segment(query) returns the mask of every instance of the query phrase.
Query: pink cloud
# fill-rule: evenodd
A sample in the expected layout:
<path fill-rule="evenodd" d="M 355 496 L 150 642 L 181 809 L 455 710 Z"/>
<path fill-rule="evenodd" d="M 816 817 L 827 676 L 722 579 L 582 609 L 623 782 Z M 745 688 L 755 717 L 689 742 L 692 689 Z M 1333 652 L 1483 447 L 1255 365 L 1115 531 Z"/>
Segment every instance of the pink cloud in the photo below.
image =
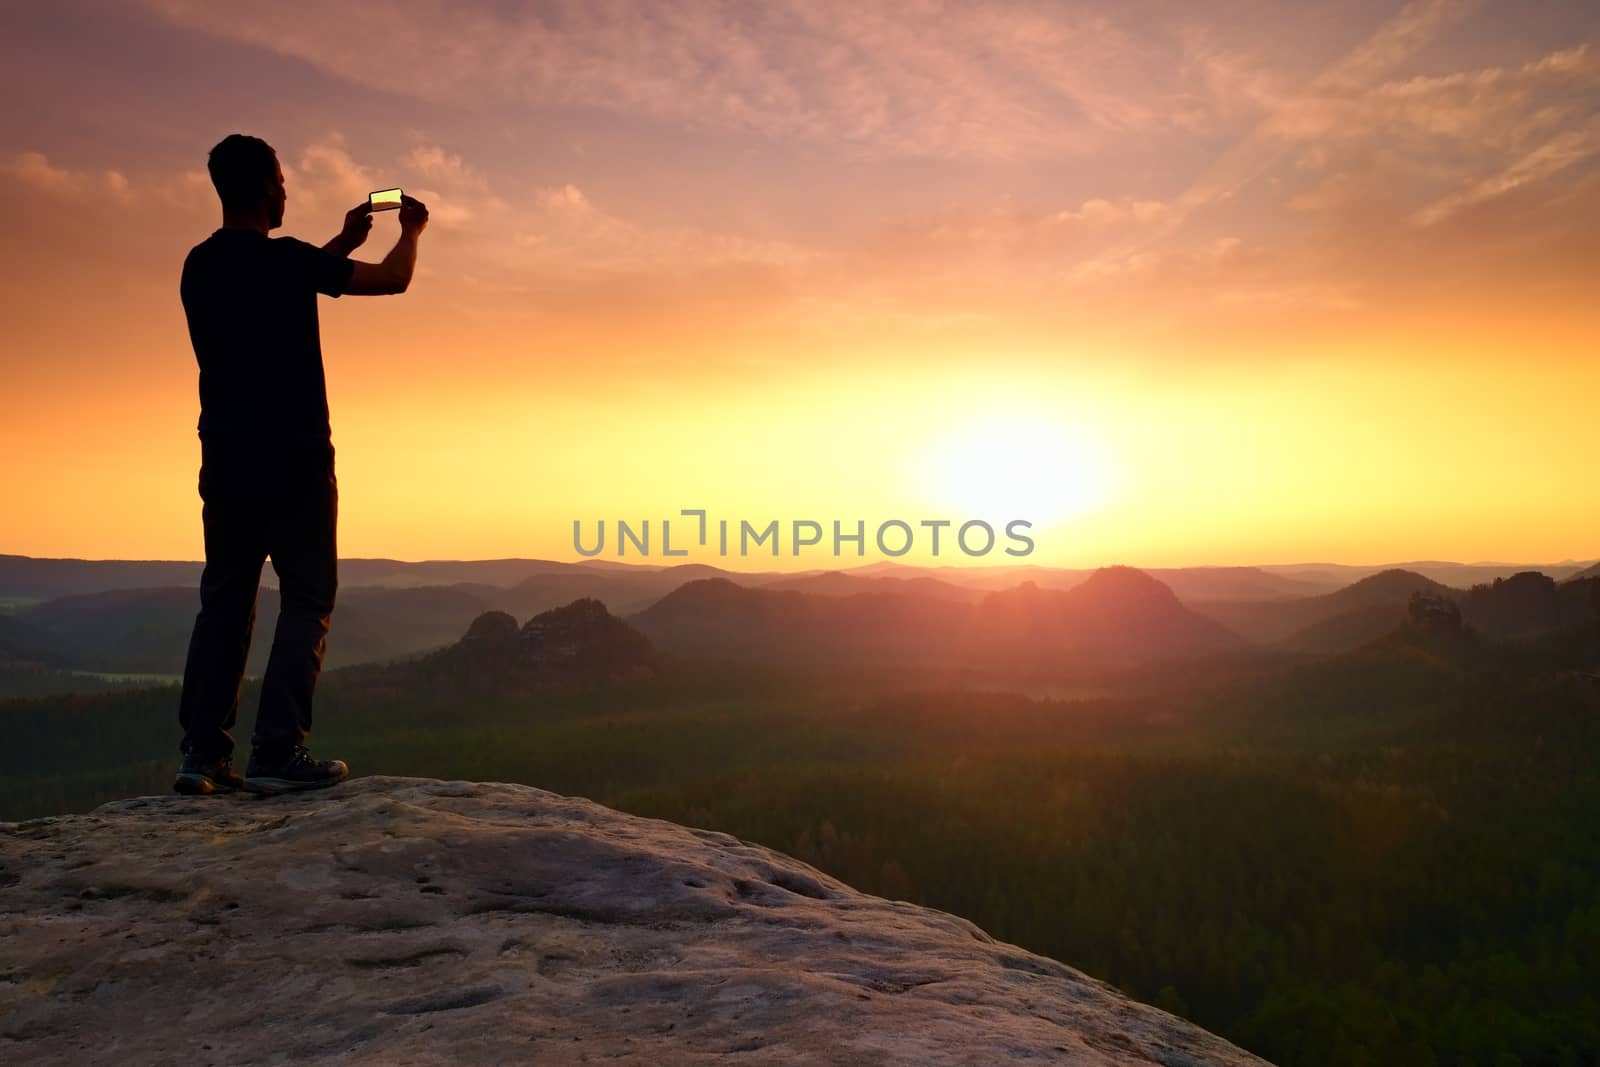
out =
<path fill-rule="evenodd" d="M 374 0 L 362 10 L 362 48 L 348 48 L 342 15 L 313 0 L 241 7 L 190 0 L 146 0 L 171 21 L 290 55 L 352 82 L 398 94 L 473 106 L 559 107 L 576 105 L 703 128 L 733 129 L 844 146 L 854 154 L 1000 158 L 1089 150 L 1116 132 L 1158 130 L 1175 125 L 1167 99 L 1179 91 L 1164 48 L 1123 31 L 1102 15 L 1068 8 L 1023 9 L 1012 3 L 941 4 L 920 0 L 888 7 L 835 0 L 787 0 L 759 5 L 724 2 L 646 5 L 570 0 L 512 14 L 441 2 L 397 4 Z"/>
<path fill-rule="evenodd" d="M 95 197 L 125 202 L 132 196 L 127 177 L 120 171 L 115 169 L 96 171 L 68 169 L 52 164 L 44 153 L 29 150 L 18 153 L 9 160 L 0 164 L 0 173 L 5 173 L 30 188 L 56 197 L 73 198 Z"/>

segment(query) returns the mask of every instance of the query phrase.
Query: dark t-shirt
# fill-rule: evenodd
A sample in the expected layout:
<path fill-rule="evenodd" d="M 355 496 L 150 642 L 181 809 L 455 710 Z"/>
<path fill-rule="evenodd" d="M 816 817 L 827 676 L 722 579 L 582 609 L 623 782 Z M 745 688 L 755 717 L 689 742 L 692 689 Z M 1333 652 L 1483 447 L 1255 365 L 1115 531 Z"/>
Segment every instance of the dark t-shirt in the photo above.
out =
<path fill-rule="evenodd" d="M 273 238 L 252 229 L 220 228 L 190 251 L 183 265 L 180 291 L 199 371 L 200 414 L 196 430 L 202 440 L 279 444 L 332 440 L 320 343 L 317 293 L 339 297 L 355 269 L 353 261 L 289 236 Z"/>

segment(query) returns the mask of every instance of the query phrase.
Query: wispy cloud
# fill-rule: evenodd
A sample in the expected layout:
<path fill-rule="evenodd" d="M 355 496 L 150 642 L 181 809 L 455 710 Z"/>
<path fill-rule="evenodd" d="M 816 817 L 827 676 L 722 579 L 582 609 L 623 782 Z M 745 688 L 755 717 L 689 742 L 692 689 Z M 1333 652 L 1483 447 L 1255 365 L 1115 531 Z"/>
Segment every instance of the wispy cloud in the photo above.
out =
<path fill-rule="evenodd" d="M 1600 88 L 1600 56 L 1586 44 L 1552 53 L 1514 68 L 1497 67 L 1385 80 L 1367 87 L 1340 82 L 1317 86 L 1274 102 L 1266 130 L 1274 136 L 1289 142 L 1371 137 L 1447 139 L 1491 149 L 1506 147 L 1541 130 L 1592 111 Z"/>
<path fill-rule="evenodd" d="M 1458 191 L 1431 203 L 1415 214 L 1414 220 L 1421 225 L 1431 225 L 1459 210 L 1560 173 L 1600 154 L 1600 119 L 1591 119 L 1584 127 L 1559 134 L 1533 148 L 1496 174 L 1473 182 Z"/>
<path fill-rule="evenodd" d="M 348 17 L 314 0 L 243 6 L 188 0 L 146 0 L 174 22 L 290 55 L 350 81 L 392 93 L 474 106 L 583 107 L 674 122 L 684 128 L 719 128 L 834 144 L 861 155 L 1006 158 L 1091 149 L 1116 132 L 1173 129 L 1185 121 L 1173 103 L 1182 94 L 1164 46 L 1128 32 L 1094 9 L 916 0 L 886 6 L 830 0 L 664 4 L 566 0 L 514 9 L 376 0 L 362 7 L 359 49 L 348 46 Z"/>
<path fill-rule="evenodd" d="M 1259 120 L 1192 183 L 1180 199 L 1183 210 L 1175 214 L 1171 225 L 1177 225 L 1189 212 L 1229 197 L 1283 158 L 1284 114 L 1299 106 L 1300 100 L 1321 98 L 1329 94 L 1366 94 L 1451 24 L 1462 19 L 1478 6 L 1481 0 L 1415 0 L 1401 8 L 1333 62 L 1296 87 L 1292 75 L 1270 75 L 1258 70 L 1247 76 L 1236 72 L 1225 77 L 1212 76 L 1212 83 L 1221 87 L 1247 85 L 1249 102 L 1263 112 Z"/>

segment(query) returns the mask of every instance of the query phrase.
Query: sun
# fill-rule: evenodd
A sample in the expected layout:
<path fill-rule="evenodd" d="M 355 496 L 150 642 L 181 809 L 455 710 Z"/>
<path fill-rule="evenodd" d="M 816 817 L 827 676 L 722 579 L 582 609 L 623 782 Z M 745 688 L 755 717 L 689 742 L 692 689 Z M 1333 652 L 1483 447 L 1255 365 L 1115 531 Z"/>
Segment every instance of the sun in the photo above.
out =
<path fill-rule="evenodd" d="M 1015 518 L 1029 521 L 1036 527 L 1077 517 L 1100 509 L 1110 500 L 1116 485 L 1113 457 L 1102 439 L 1087 427 L 1047 416 L 994 416 L 972 421 L 937 436 L 917 456 L 917 479 L 921 497 L 964 518 L 979 518 L 1001 525 Z"/>

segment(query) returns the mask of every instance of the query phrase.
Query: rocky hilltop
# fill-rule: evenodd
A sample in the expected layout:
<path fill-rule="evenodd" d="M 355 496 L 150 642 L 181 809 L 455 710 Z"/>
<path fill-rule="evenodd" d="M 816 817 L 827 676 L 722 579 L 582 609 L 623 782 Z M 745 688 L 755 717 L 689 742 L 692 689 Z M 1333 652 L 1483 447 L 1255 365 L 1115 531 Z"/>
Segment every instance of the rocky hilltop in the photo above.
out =
<path fill-rule="evenodd" d="M 993 939 L 969 922 L 937 910 L 863 894 L 790 857 L 725 834 L 617 812 L 588 800 L 519 785 L 368 776 L 321 793 L 284 797 L 144 797 L 106 804 L 92 812 L 0 826 L 0 1062 L 39 1064 L 582 1064 L 915 1064 L 1232 1065 L 1264 1062 L 1188 1023 L 1135 1001 L 1065 965 Z"/>
<path fill-rule="evenodd" d="M 384 664 L 367 664 L 345 669 L 345 677 L 410 688 L 445 689 L 457 693 L 530 691 L 552 686 L 589 686 L 657 678 L 662 672 L 659 656 L 647 637 L 611 613 L 600 600 L 580 597 L 567 605 L 536 614 L 520 627 L 512 615 L 495 609 L 481 613 L 472 621 L 459 641 L 433 651 Z"/>

